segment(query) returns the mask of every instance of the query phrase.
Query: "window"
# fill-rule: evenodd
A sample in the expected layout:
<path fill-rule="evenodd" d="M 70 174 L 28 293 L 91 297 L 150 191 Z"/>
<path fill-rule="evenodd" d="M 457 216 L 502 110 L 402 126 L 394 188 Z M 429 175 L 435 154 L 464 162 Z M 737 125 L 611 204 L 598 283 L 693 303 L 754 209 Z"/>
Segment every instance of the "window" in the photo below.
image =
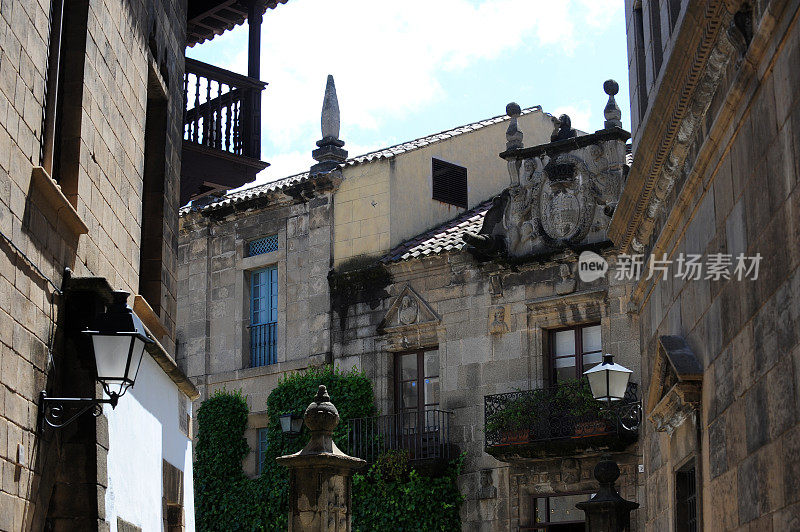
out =
<path fill-rule="evenodd" d="M 657 78 L 661 67 L 663 51 L 661 30 L 660 7 L 659 2 L 651 2 L 648 4 L 650 20 L 650 33 L 653 49 L 653 84 Z"/>
<path fill-rule="evenodd" d="M 258 475 L 262 475 L 266 455 L 268 438 L 268 428 L 258 428 L 257 431 L 257 438 L 258 440 L 257 445 Z"/>
<path fill-rule="evenodd" d="M 468 204 L 467 183 L 467 169 L 463 167 L 433 158 L 432 161 L 432 198 L 436 200 L 463 208 L 467 208 Z"/>
<path fill-rule="evenodd" d="M 695 532 L 698 530 L 697 521 L 697 500 L 696 477 L 696 469 L 694 460 L 691 460 L 688 464 L 676 472 L 676 532 Z"/>
<path fill-rule="evenodd" d="M 160 316 L 162 305 L 162 282 L 164 233 L 164 216 L 167 132 L 167 96 L 164 92 L 157 73 L 150 69 L 148 82 L 145 130 L 144 162 L 140 256 L 139 292 L 156 314 Z"/>
<path fill-rule="evenodd" d="M 167 532 L 179 532 L 184 530 L 184 523 L 183 497 L 184 487 L 183 472 L 165 460 L 162 460 L 162 490 L 163 512 L 163 529 Z"/>
<path fill-rule="evenodd" d="M 439 358 L 438 349 L 413 352 L 397 355 L 395 372 L 396 378 L 396 390 L 397 398 L 396 402 L 398 413 L 403 413 L 436 409 L 439 405 Z"/>
<path fill-rule="evenodd" d="M 551 384 L 582 377 L 584 372 L 602 361 L 601 327 L 599 323 L 550 331 L 550 368 Z"/>
<path fill-rule="evenodd" d="M 585 519 L 584 512 L 575 507 L 575 504 L 588 500 L 593 493 L 580 493 L 564 494 L 547 497 L 533 497 L 531 503 L 530 525 L 521 530 L 535 530 L 551 532 L 583 532 L 585 528 Z"/>
<path fill-rule="evenodd" d="M 277 267 L 273 266 L 252 272 L 251 279 L 251 292 L 250 309 L 251 315 L 250 340 L 251 368 L 277 363 L 277 340 L 276 336 L 277 314 L 277 298 L 278 294 L 277 279 Z"/>
<path fill-rule="evenodd" d="M 250 241 L 247 245 L 247 256 L 256 256 L 278 250 L 278 235 L 277 234 Z"/>
<path fill-rule="evenodd" d="M 52 0 L 50 18 L 50 44 L 46 89 L 46 97 L 41 150 L 42 165 L 59 184 L 66 197 L 75 205 L 78 188 L 81 128 L 85 65 L 86 61 L 86 43 L 88 31 L 88 0 Z"/>

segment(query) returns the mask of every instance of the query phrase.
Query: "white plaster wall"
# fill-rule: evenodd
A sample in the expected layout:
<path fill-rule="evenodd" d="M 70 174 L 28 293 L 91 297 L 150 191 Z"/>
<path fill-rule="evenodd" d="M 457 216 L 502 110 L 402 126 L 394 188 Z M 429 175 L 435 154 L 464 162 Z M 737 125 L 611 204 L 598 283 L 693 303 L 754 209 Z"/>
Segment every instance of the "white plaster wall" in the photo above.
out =
<path fill-rule="evenodd" d="M 189 415 L 191 412 L 191 403 L 149 355 L 145 352 L 135 385 L 120 400 L 115 410 L 104 404 L 104 413 L 108 419 L 109 431 L 109 450 L 107 462 L 108 486 L 106 493 L 106 519 L 110 524 L 110 532 L 117 532 L 117 516 L 139 527 L 145 532 L 162 530 L 162 458 L 183 472 L 184 488 L 183 499 L 186 531 L 194 531 L 194 508 L 191 441 L 179 428 L 179 400 L 186 401 Z"/>

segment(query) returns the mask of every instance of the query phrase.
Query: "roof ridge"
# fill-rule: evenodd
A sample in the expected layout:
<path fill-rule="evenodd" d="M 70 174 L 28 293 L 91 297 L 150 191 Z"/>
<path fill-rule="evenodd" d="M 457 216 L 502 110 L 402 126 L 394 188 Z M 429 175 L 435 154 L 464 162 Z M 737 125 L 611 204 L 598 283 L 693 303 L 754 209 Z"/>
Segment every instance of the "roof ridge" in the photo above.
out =
<path fill-rule="evenodd" d="M 460 135 L 476 130 L 457 131 L 476 126 L 486 127 L 510 119 L 506 113 L 496 116 L 464 124 L 431 134 L 375 150 L 356 156 L 347 159 L 341 166 L 355 166 L 373 161 L 382 158 L 388 158 L 411 151 Z M 201 206 L 198 210 L 212 210 L 223 205 L 255 199 L 264 193 L 282 188 L 282 184 L 294 180 L 301 181 L 312 177 L 308 170 L 227 194 L 217 200 Z M 537 111 L 543 112 L 541 105 L 534 105 L 521 110 L 522 115 Z M 182 207 L 179 212 L 183 214 L 190 211 L 192 207 Z"/>

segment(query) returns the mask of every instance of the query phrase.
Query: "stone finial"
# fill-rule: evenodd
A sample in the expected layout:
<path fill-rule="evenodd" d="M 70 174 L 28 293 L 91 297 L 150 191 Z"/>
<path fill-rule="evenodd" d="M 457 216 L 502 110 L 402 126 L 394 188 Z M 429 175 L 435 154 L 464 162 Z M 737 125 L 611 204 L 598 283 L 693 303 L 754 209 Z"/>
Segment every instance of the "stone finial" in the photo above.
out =
<path fill-rule="evenodd" d="M 321 117 L 321 131 L 323 140 L 329 138 L 338 139 L 340 128 L 340 113 L 333 75 L 328 74 L 327 79 L 323 102 Z"/>
<path fill-rule="evenodd" d="M 347 159 L 348 152 L 342 148 L 345 143 L 339 139 L 340 123 L 340 113 L 333 75 L 328 74 L 321 115 L 321 127 L 322 139 L 316 142 L 318 148 L 312 151 L 312 157 L 319 162 L 311 167 L 311 174 L 328 172 L 336 168 Z"/>
<path fill-rule="evenodd" d="M 523 148 L 523 132 L 518 129 L 518 119 L 521 114 L 521 108 L 517 103 L 511 102 L 506 107 L 506 114 L 511 118 L 506 133 L 507 142 L 506 147 L 507 150 Z"/>
<path fill-rule="evenodd" d="M 614 96 L 619 92 L 619 86 L 617 82 L 612 79 L 610 79 L 604 82 L 603 87 L 605 92 L 609 97 L 608 101 L 604 109 L 604 118 L 605 116 L 604 128 L 608 129 L 614 127 L 622 128 L 621 117 L 621 111 L 616 102 Z"/>
<path fill-rule="evenodd" d="M 352 505 L 350 484 L 353 471 L 367 464 L 364 460 L 347 455 L 340 451 L 332 439 L 332 433 L 339 422 L 339 415 L 327 392 L 326 386 L 320 385 L 317 393 L 305 412 L 305 423 L 311 431 L 311 439 L 302 450 L 294 454 L 279 457 L 275 460 L 290 470 L 289 495 L 288 530 L 310 532 L 351 531 Z"/>

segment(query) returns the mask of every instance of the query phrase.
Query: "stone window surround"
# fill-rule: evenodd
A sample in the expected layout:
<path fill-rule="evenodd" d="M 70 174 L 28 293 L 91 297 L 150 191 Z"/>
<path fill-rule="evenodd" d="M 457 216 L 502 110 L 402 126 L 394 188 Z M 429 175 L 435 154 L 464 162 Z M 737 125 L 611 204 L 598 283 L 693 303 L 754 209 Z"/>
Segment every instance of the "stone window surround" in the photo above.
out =
<path fill-rule="evenodd" d="M 528 302 L 527 307 L 528 311 L 529 371 L 531 378 L 531 388 L 537 388 L 547 386 L 549 380 L 545 363 L 550 354 L 549 338 L 552 330 L 561 329 L 567 326 L 579 326 L 599 323 L 601 327 L 601 338 L 608 338 L 607 301 L 607 290 L 603 289 L 582 291 L 564 296 L 549 296 Z M 569 306 L 571 314 L 565 320 L 562 310 L 565 306 Z"/>
<path fill-rule="evenodd" d="M 242 273 L 237 274 L 234 298 L 241 303 L 241 310 L 239 315 L 234 317 L 234 322 L 238 321 L 237 333 L 240 337 L 237 344 L 241 346 L 241 370 L 263 371 L 271 366 L 265 366 L 254 368 L 250 367 L 250 341 L 247 327 L 250 323 L 250 276 L 253 271 L 272 266 L 278 267 L 278 300 L 277 345 L 277 363 L 285 362 L 286 356 L 285 350 L 286 326 L 285 316 L 286 310 L 286 230 L 281 228 L 278 232 L 278 246 L 277 250 L 254 256 L 247 256 L 247 245 L 253 239 L 243 239 L 237 235 L 235 254 L 235 270 Z M 266 231 L 265 236 L 276 233 L 276 231 Z"/>

